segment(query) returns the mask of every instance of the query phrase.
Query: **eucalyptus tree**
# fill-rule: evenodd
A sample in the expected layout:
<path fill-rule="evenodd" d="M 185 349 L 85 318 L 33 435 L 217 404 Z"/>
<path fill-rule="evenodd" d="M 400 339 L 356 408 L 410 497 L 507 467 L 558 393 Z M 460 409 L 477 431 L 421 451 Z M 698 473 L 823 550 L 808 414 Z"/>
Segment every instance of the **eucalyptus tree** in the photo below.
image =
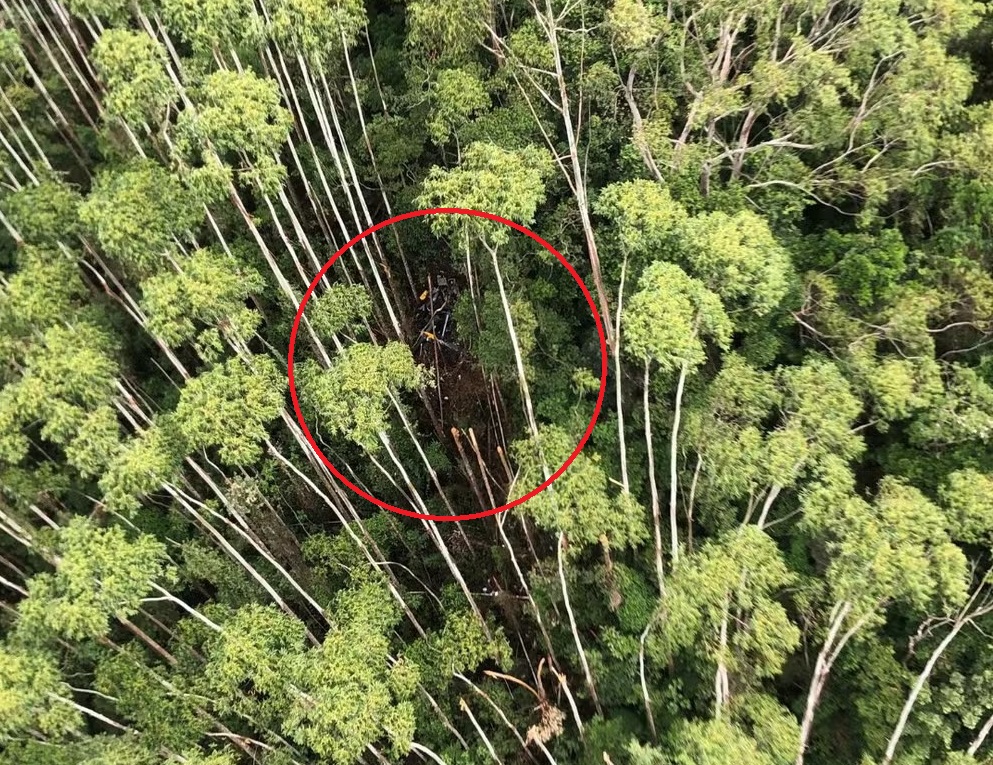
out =
<path fill-rule="evenodd" d="M 883 202 L 897 189 L 912 185 L 917 176 L 957 162 L 941 149 L 944 140 L 954 134 L 956 118 L 963 114 L 973 78 L 966 60 L 955 52 L 954 42 L 967 36 L 980 20 L 972 3 L 953 4 L 940 14 L 929 10 L 888 13 L 873 5 L 782 7 L 778 4 L 673 3 L 657 10 L 652 4 L 618 2 L 613 9 L 615 35 L 642 53 L 621 59 L 618 69 L 635 130 L 634 139 L 649 170 L 694 176 L 706 194 L 723 171 L 756 191 L 780 185 L 849 207 L 864 199 L 871 205 Z M 672 62 L 671 75 L 656 83 L 652 74 L 662 62 Z M 625 31 L 637 26 L 641 39 Z M 909 119 L 919 128 L 905 131 Z M 685 101 L 685 108 L 672 109 L 677 101 Z M 654 44 L 645 51 L 646 38 Z"/>
<path fill-rule="evenodd" d="M 804 523 L 825 536 L 831 556 L 826 573 L 826 596 L 832 603 L 821 648 L 817 656 L 802 719 L 797 764 L 802 763 L 813 728 L 815 713 L 830 673 L 842 650 L 861 631 L 879 626 L 889 605 L 901 602 L 917 612 L 948 614 L 962 606 L 967 598 L 967 561 L 961 549 L 950 540 L 946 519 L 938 508 L 917 490 L 893 478 L 886 478 L 871 503 L 852 492 L 852 476 L 839 458 L 828 460 L 822 480 L 810 489 L 804 501 Z"/>
<path fill-rule="evenodd" d="M 652 488 L 653 518 L 655 522 L 656 566 L 661 584 L 661 523 L 655 484 L 650 409 L 648 403 L 651 363 L 655 362 L 664 373 L 678 371 L 670 446 L 670 491 L 669 510 L 670 532 L 670 553 L 673 563 L 678 562 L 677 476 L 678 440 L 684 388 L 689 371 L 705 361 L 703 338 L 712 338 L 718 347 L 728 347 L 732 326 L 719 298 L 700 281 L 688 276 L 679 266 L 670 263 L 656 262 L 646 268 L 638 283 L 638 291 L 630 299 L 625 319 L 626 352 L 643 362 L 645 373 L 645 428 L 649 459 L 649 481 Z"/>

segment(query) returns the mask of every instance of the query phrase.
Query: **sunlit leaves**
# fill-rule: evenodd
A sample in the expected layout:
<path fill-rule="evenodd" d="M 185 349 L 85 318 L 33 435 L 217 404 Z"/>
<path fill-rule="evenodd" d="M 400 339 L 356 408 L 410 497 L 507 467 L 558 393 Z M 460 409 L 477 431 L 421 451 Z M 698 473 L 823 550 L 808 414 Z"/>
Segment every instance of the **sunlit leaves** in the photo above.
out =
<path fill-rule="evenodd" d="M 21 737 L 26 730 L 33 729 L 57 738 L 76 732 L 82 727 L 82 715 L 58 697 L 71 693 L 62 680 L 54 656 L 23 647 L 0 645 L 0 742 L 9 743 Z"/>
<path fill-rule="evenodd" d="M 239 72 L 221 70 L 209 74 L 195 91 L 196 112 L 182 111 L 177 124 L 178 147 L 188 154 L 205 157 L 216 152 L 223 159 L 245 155 L 253 162 L 252 168 L 239 171 L 242 178 L 261 184 L 264 191 L 274 192 L 285 178 L 285 169 L 273 155 L 279 152 L 288 135 L 292 122 L 292 116 L 282 105 L 278 86 L 274 80 L 260 77 L 250 70 Z M 231 160 L 235 167 L 241 166 L 237 160 Z"/>
<path fill-rule="evenodd" d="M 178 180 L 163 167 L 149 160 L 137 160 L 119 169 L 108 169 L 98 174 L 92 190 L 80 208 L 80 218 L 106 252 L 118 260 L 132 273 L 141 276 L 153 273 L 164 265 L 167 256 L 174 248 L 174 239 L 199 223 L 203 216 Z"/>
<path fill-rule="evenodd" d="M 340 765 L 354 762 L 368 745 L 386 738 L 397 757 L 408 751 L 414 728 L 413 706 L 409 703 L 417 685 L 417 668 L 402 660 L 390 667 L 389 634 L 397 619 L 396 609 L 381 582 L 374 578 L 359 575 L 337 596 L 333 609 L 333 626 L 319 647 L 307 647 L 304 624 L 272 608 L 248 604 L 225 621 L 220 633 L 211 637 L 206 647 L 208 660 L 203 685 L 220 708 L 264 717 L 297 743 Z"/>
<path fill-rule="evenodd" d="M 655 262 L 645 270 L 638 282 L 638 290 L 628 302 L 624 319 L 626 352 L 645 361 L 656 361 L 666 372 L 684 366 L 695 367 L 704 361 L 704 348 L 700 337 L 712 337 L 720 347 L 726 347 L 730 341 L 731 324 L 718 297 L 699 281 L 690 277 L 679 267 L 671 263 Z"/>
<path fill-rule="evenodd" d="M 316 412 L 318 426 L 325 431 L 344 434 L 354 441 L 371 450 L 377 449 L 378 434 L 387 429 L 388 391 L 413 390 L 427 381 L 426 372 L 416 365 L 409 347 L 394 341 L 384 346 L 360 343 L 346 347 L 327 370 L 321 370 L 313 363 L 302 363 L 297 372 L 298 382 L 304 402 Z"/>
<path fill-rule="evenodd" d="M 655 13 L 653 7 L 642 0 L 614 0 L 607 14 L 607 25 L 611 34 L 621 48 L 628 50 L 639 50 L 648 46 L 661 29 L 664 23 L 661 17 Z"/>
<path fill-rule="evenodd" d="M 689 218 L 680 229 L 680 249 L 691 274 L 703 280 L 706 285 L 731 304 L 743 304 L 759 316 L 771 311 L 785 295 L 791 266 L 788 254 L 776 241 L 764 219 L 748 210 L 733 215 L 717 212 Z"/>
<path fill-rule="evenodd" d="M 121 22 L 129 18 L 132 4 L 125 0 L 70 0 L 67 4 L 73 14 L 80 17 L 87 17 L 92 15 L 107 19 L 114 22 Z M 141 4 L 134 4 L 140 8 Z"/>
<path fill-rule="evenodd" d="M 429 61 L 450 62 L 462 62 L 471 59 L 484 37 L 488 5 L 482 0 L 473 0 L 466 2 L 459 0 L 412 0 L 407 7 L 407 43 Z"/>
<path fill-rule="evenodd" d="M 665 749 L 645 747 L 635 743 L 631 745 L 630 752 L 632 765 L 772 765 L 777 762 L 761 751 L 755 741 L 736 725 L 724 720 L 678 722 L 669 738 Z"/>
<path fill-rule="evenodd" d="M 75 244 L 74 239 L 81 229 L 77 215 L 82 196 L 76 189 L 61 180 L 44 179 L 37 185 L 27 186 L 8 196 L 3 200 L 3 210 L 26 243 L 36 245 L 53 245 L 61 241 L 70 247 Z"/>
<path fill-rule="evenodd" d="M 368 292 L 363 286 L 336 283 L 321 295 L 312 298 L 308 307 L 307 316 L 315 331 L 324 338 L 328 338 L 340 332 L 350 330 L 372 314 L 372 302 Z"/>
<path fill-rule="evenodd" d="M 305 651 L 305 625 L 281 612 L 274 607 L 251 604 L 239 609 L 224 622 L 222 631 L 211 638 L 205 647 L 208 660 L 202 680 L 218 709 L 253 711 L 253 699 L 242 691 L 244 687 L 260 694 L 259 708 L 268 715 L 276 716 L 285 711 L 291 697 L 284 669 L 290 662 L 299 660 Z"/>
<path fill-rule="evenodd" d="M 284 721 L 284 728 L 294 739 L 340 765 L 354 762 L 370 743 L 386 736 L 396 757 L 408 753 L 415 726 L 412 699 L 418 684 L 417 667 L 403 661 L 389 667 L 389 632 L 398 620 L 398 611 L 382 583 L 372 577 L 356 582 L 338 594 L 334 605 L 335 623 L 321 646 L 302 657 L 296 671 L 303 693 L 297 693 Z"/>
<path fill-rule="evenodd" d="M 754 526 L 750 525 L 707 544 L 680 564 L 666 584 L 666 594 L 663 602 L 664 622 L 651 639 L 653 650 L 659 652 L 660 661 L 670 660 L 686 651 L 699 652 L 712 668 L 720 661 L 745 684 L 778 674 L 787 658 L 798 645 L 800 633 L 775 597 L 794 580 L 773 541 Z M 734 614 L 733 622 L 725 627 L 727 631 L 726 643 L 722 645 L 720 625 Z"/>
<path fill-rule="evenodd" d="M 247 465 L 257 460 L 262 454 L 261 442 L 267 438 L 269 424 L 282 410 L 286 379 L 269 356 L 253 357 L 250 364 L 240 358 L 232 359 L 189 381 L 183 390 L 175 413 L 177 426 L 190 448 L 198 450 L 216 446 L 220 460 L 229 465 Z"/>
<path fill-rule="evenodd" d="M 98 478 L 116 455 L 120 445 L 120 427 L 116 410 L 107 404 L 90 411 L 82 421 L 74 437 L 65 446 L 66 459 L 84 478 Z"/>
<path fill-rule="evenodd" d="M 952 445 L 967 442 L 974 439 L 987 440 L 993 432 L 993 389 L 975 369 L 959 364 L 953 364 L 948 368 L 944 395 L 940 397 L 934 406 L 920 414 L 910 429 L 911 442 L 923 445 Z"/>
<path fill-rule="evenodd" d="M 142 739 L 149 748 L 163 747 L 179 750 L 183 749 L 206 732 L 208 726 L 202 715 L 197 714 L 198 700 L 180 692 L 177 687 L 168 688 L 151 668 L 147 667 L 137 646 L 128 646 L 119 653 L 102 659 L 97 666 L 94 679 L 95 689 L 116 699 L 114 706 L 118 713 L 134 721 L 135 727 L 142 731 Z"/>
<path fill-rule="evenodd" d="M 150 582 L 169 579 L 173 574 L 167 565 L 164 545 L 149 535 L 141 534 L 132 540 L 120 527 L 99 528 L 83 518 L 75 518 L 58 533 L 54 552 L 57 556 L 56 572 L 39 574 L 28 582 L 28 597 L 19 604 L 18 630 L 27 635 L 44 637 L 49 633 L 75 639 L 106 635 L 111 617 L 127 617 L 136 612 L 142 599 L 150 589 Z"/>
<path fill-rule="evenodd" d="M 507 666 L 512 656 L 510 645 L 501 631 L 489 638 L 477 618 L 468 611 L 449 613 L 442 628 L 431 634 L 424 641 L 413 645 L 411 655 L 417 663 L 433 671 L 424 680 L 433 685 L 444 684 L 450 675 L 457 672 L 463 673 L 474 670 L 487 660 L 492 660 L 502 667 Z"/>
<path fill-rule="evenodd" d="M 109 114 L 133 125 L 140 125 L 143 120 L 160 121 L 166 109 L 178 100 L 178 95 L 165 70 L 166 49 L 146 33 L 113 28 L 103 32 L 93 49 L 92 56 L 101 77 L 107 88 L 105 105 Z"/>
<path fill-rule="evenodd" d="M 15 336 L 26 342 L 32 333 L 49 327 L 60 322 L 77 308 L 86 291 L 78 269 L 70 259 L 58 251 L 25 246 L 20 252 L 19 268 L 9 279 L 6 286 L 0 286 L 0 322 L 3 328 L 3 335 Z M 15 338 L 0 336 L 0 348 L 6 351 L 4 343 Z"/>
<path fill-rule="evenodd" d="M 197 52 L 208 53 L 215 49 L 236 48 L 258 42 L 263 35 L 263 19 L 256 11 L 254 3 L 249 0 L 211 0 L 207 2 L 200 0 L 162 0 L 162 16 L 168 28 L 190 43 Z"/>
<path fill-rule="evenodd" d="M 208 249 L 200 249 L 183 261 L 181 273 L 163 273 L 142 282 L 143 304 L 148 313 L 148 329 L 171 345 L 177 345 L 195 338 L 198 323 L 220 329 L 224 334 L 244 343 L 251 337 L 261 322 L 261 314 L 244 305 L 246 297 L 264 287 L 263 278 L 255 271 L 242 265 L 231 256 Z"/>
<path fill-rule="evenodd" d="M 92 475 L 103 467 L 113 450 L 114 417 L 108 406 L 114 395 L 118 368 L 112 340 L 105 330 L 94 325 L 80 322 L 74 326 L 53 325 L 24 352 L 21 378 L 0 390 L 0 421 L 5 427 L 0 435 L 0 458 L 15 464 L 27 455 L 28 441 L 19 431 L 30 424 L 41 424 L 40 433 L 43 438 L 67 447 L 71 465 L 78 457 L 81 473 Z"/>
<path fill-rule="evenodd" d="M 483 83 L 476 75 L 465 69 L 445 69 L 440 71 L 431 86 L 432 116 L 428 124 L 429 133 L 436 143 L 443 143 L 465 126 L 474 115 L 489 108 L 492 101 Z"/>
<path fill-rule="evenodd" d="M 949 510 L 949 531 L 953 539 L 975 544 L 987 544 L 993 540 L 993 477 L 973 469 L 965 469 L 951 473 L 941 489 L 942 502 Z"/>
<path fill-rule="evenodd" d="M 540 526 L 550 531 L 565 533 L 572 554 L 606 539 L 612 547 L 620 548 L 637 545 L 647 537 L 647 531 L 644 524 L 644 509 L 634 502 L 608 493 L 608 477 L 598 454 L 584 451 L 579 454 L 566 472 L 550 487 L 528 501 L 526 508 Z M 549 474 L 562 465 L 576 447 L 578 441 L 561 427 L 551 425 L 540 428 L 538 440 L 529 439 L 516 442 L 512 448 L 521 470 L 515 485 L 517 497 L 541 484 Z"/>
<path fill-rule="evenodd" d="M 668 243 L 676 228 L 688 217 L 683 207 L 673 200 L 667 188 L 661 184 L 645 180 L 634 180 L 612 184 L 601 190 L 595 208 L 598 213 L 612 219 L 617 227 L 620 244 L 629 253 L 643 254 L 649 257 L 660 257 L 663 253 L 662 248 Z"/>
<path fill-rule="evenodd" d="M 140 507 L 140 499 L 145 495 L 161 489 L 165 483 L 175 480 L 187 447 L 172 418 L 168 416 L 161 416 L 123 448 L 110 463 L 99 483 L 104 493 L 104 500 L 112 509 L 132 511 Z"/>
<path fill-rule="evenodd" d="M 943 388 L 939 365 L 931 358 L 918 359 L 889 357 L 865 371 L 867 387 L 873 399 L 876 410 L 887 420 L 905 419 L 918 411 L 928 408 L 943 394 Z"/>
<path fill-rule="evenodd" d="M 489 143 L 474 143 L 463 150 L 461 163 L 454 169 L 432 168 L 424 182 L 418 204 L 423 207 L 454 207 L 485 211 L 527 225 L 533 221 L 538 206 L 545 196 L 544 178 L 550 169 L 550 163 L 546 152 L 533 146 L 520 151 L 509 151 Z M 506 225 L 461 215 L 434 215 L 430 225 L 436 233 L 452 235 L 465 231 L 483 235 L 495 245 L 508 241 L 510 230 Z"/>
<path fill-rule="evenodd" d="M 366 12 L 363 3 L 358 0 L 275 0 L 267 4 L 269 20 L 267 31 L 276 42 L 287 50 L 302 54 L 317 66 L 326 66 L 334 63 L 333 56 L 354 44 L 366 21 Z"/>
<path fill-rule="evenodd" d="M 884 479 L 874 500 L 869 502 L 851 493 L 850 476 L 846 481 L 843 474 L 831 482 L 825 481 L 809 492 L 804 505 L 806 522 L 828 536 L 832 559 L 827 571 L 827 577 L 837 598 L 851 600 L 861 609 L 874 609 L 881 603 L 904 601 L 920 611 L 932 607 L 945 611 L 962 602 L 966 592 L 967 563 L 964 554 L 950 541 L 947 517 L 918 490 L 893 478 Z"/>

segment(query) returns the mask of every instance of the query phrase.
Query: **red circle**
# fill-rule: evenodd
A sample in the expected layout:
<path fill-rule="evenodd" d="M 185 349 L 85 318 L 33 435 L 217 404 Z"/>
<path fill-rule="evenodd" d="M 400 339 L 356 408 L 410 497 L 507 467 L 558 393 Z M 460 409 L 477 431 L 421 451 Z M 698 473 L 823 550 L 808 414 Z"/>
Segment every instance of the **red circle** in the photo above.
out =
<path fill-rule="evenodd" d="M 590 292 L 576 271 L 559 252 L 534 232 L 523 226 L 494 214 L 472 209 L 447 207 L 418 210 L 398 215 L 376 224 L 354 237 L 335 253 L 316 275 L 306 291 L 296 312 L 289 340 L 288 359 L 289 388 L 295 414 L 307 440 L 317 455 L 333 474 L 355 493 L 382 508 L 409 517 L 437 521 L 471 520 L 497 514 L 523 503 L 547 488 L 565 472 L 586 445 L 601 411 L 607 385 L 608 359 L 606 337 L 601 318 Z M 534 489 L 518 499 L 485 511 L 455 516 L 424 514 L 391 505 L 369 494 L 351 482 L 331 463 L 318 446 L 306 423 L 301 410 L 294 381 L 294 354 L 297 335 L 303 311 L 317 284 L 333 264 L 350 248 L 369 235 L 389 225 L 405 220 L 432 214 L 462 214 L 486 219 L 504 224 L 529 237 L 555 256 L 578 284 L 584 295 L 594 317 L 599 337 L 601 356 L 601 371 L 599 393 L 591 419 L 575 450 L 551 476 Z"/>

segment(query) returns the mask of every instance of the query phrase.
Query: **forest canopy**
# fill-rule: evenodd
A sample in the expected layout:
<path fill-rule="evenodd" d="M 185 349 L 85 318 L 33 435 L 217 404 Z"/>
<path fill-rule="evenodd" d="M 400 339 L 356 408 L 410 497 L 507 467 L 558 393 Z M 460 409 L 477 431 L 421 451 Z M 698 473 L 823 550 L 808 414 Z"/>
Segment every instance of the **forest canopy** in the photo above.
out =
<path fill-rule="evenodd" d="M 0 765 L 354 765 L 358 763 L 613 765 L 974 765 L 993 762 L 993 49 L 991 5 L 963 0 L 134 0 L 0 0 Z M 496 222 L 460 215 L 419 216 L 366 235 L 318 279 L 322 266 L 356 235 L 398 214 L 438 207 L 475 208 L 510 220 L 549 242 L 580 277 L 602 321 L 608 377 L 590 305 L 566 268 L 533 240 Z M 516 500 L 547 479 L 574 451 L 592 418 L 597 422 L 583 449 L 553 486 L 504 513 L 458 520 Z M 350 490 L 315 452 L 295 410 L 296 400 L 313 442 L 351 484 L 415 517 L 394 514 Z M 287 379 L 290 329 L 312 282 L 295 340 L 293 396 Z"/>

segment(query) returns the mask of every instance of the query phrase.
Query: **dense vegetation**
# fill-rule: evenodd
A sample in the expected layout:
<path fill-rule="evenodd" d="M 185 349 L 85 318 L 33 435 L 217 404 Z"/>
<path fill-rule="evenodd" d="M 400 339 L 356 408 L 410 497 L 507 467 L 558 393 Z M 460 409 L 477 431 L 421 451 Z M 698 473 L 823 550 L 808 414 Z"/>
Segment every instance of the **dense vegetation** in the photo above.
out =
<path fill-rule="evenodd" d="M 352 763 L 722 765 L 981 763 L 993 760 L 993 559 L 993 54 L 987 4 L 956 0 L 500 0 L 0 0 L 0 764 L 72 765 Z M 528 226 L 560 250 L 586 282 L 605 324 L 610 368 L 603 411 L 584 451 L 552 488 L 506 513 L 470 521 L 432 522 L 386 512 L 342 486 L 308 445 L 289 401 L 286 357 L 292 321 L 309 282 L 336 250 L 368 226 L 401 212 L 437 206 L 477 207 Z M 562 464 L 589 423 L 598 394 L 601 353 L 587 303 L 565 268 L 528 238 L 480 218 L 418 217 L 363 239 L 320 282 L 303 315 L 294 362 L 301 408 L 323 451 L 349 479 L 384 501 L 424 514 L 476 513 L 521 496 Z M 448 302 L 445 325 L 422 337 L 424 294 Z"/>

